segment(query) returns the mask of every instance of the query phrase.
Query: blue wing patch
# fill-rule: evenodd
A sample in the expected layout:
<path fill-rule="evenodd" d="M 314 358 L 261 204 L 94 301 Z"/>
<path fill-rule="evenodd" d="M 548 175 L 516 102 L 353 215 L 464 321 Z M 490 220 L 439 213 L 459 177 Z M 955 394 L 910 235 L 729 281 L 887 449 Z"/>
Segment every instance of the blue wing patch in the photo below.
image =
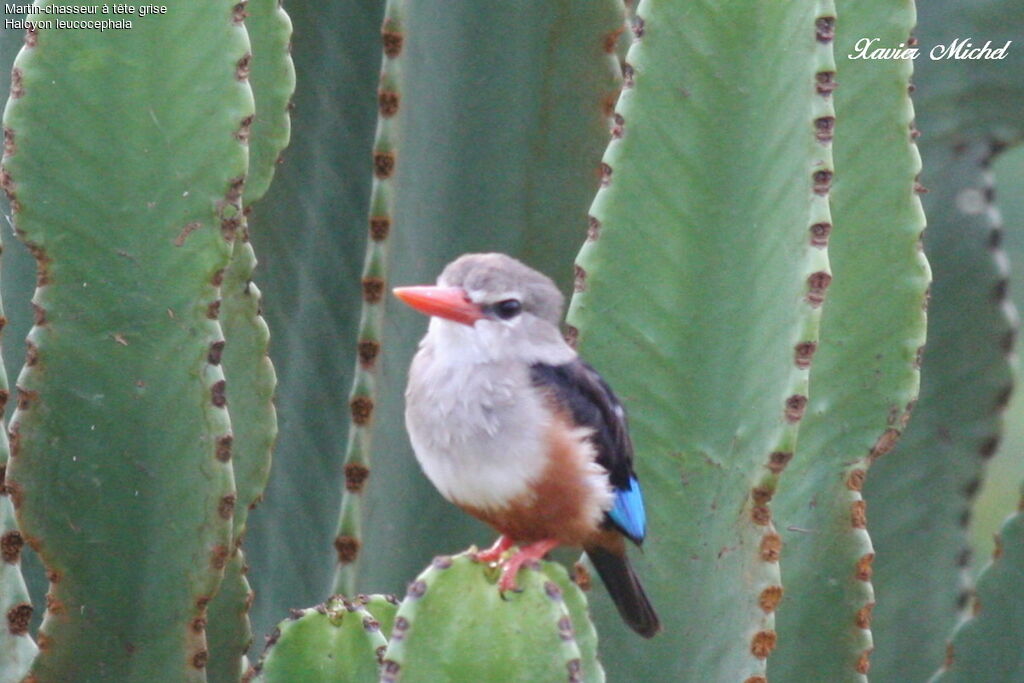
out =
<path fill-rule="evenodd" d="M 613 522 L 624 531 L 629 538 L 638 543 L 642 541 L 646 534 L 646 516 L 642 494 L 639 483 L 635 477 L 630 476 L 628 489 L 614 489 L 615 498 L 613 508 L 607 513 Z"/>

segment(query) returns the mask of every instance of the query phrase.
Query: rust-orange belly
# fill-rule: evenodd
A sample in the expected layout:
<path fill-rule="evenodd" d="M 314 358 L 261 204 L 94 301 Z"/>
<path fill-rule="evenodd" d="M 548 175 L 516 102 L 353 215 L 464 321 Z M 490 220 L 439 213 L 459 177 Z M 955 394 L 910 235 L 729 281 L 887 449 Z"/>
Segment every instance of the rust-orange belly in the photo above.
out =
<path fill-rule="evenodd" d="M 572 430 L 566 420 L 560 417 L 553 424 L 546 439 L 548 447 L 547 465 L 534 481 L 528 492 L 513 499 L 503 506 L 491 508 L 482 508 L 459 504 L 462 509 L 491 526 L 518 544 L 526 544 L 552 538 L 565 545 L 583 546 L 600 533 L 600 525 L 610 494 L 595 483 L 595 470 L 592 447 L 587 440 L 580 438 L 580 432 Z"/>

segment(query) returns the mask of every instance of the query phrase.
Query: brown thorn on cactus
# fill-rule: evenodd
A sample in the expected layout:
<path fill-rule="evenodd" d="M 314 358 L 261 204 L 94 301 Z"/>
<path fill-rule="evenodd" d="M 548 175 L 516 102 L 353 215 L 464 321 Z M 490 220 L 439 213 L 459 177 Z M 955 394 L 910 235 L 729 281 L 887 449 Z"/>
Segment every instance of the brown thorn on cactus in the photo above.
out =
<path fill-rule="evenodd" d="M 866 630 L 870 628 L 872 616 L 872 612 L 875 605 L 875 602 L 870 602 L 861 607 L 857 612 L 855 616 L 855 623 L 858 628 Z"/>
<path fill-rule="evenodd" d="M 861 675 L 865 675 L 869 672 L 870 666 L 870 657 L 872 650 L 870 649 L 865 649 L 859 656 L 854 669 Z"/>
<path fill-rule="evenodd" d="M 835 71 L 822 71 L 815 74 L 816 92 L 824 97 L 829 97 L 838 85 L 835 79 Z"/>
<path fill-rule="evenodd" d="M 34 48 L 38 43 L 38 29 L 35 22 L 28 22 L 24 39 L 24 45 L 28 48 Z"/>
<path fill-rule="evenodd" d="M 9 497 L 13 506 L 16 510 L 20 508 L 23 502 L 24 497 L 21 487 L 17 482 L 10 481 L 5 484 L 6 493 Z"/>
<path fill-rule="evenodd" d="M 254 120 L 254 115 L 250 115 L 243 118 L 240 123 L 239 127 L 235 134 L 236 139 L 245 144 L 248 144 L 251 136 L 251 127 Z"/>
<path fill-rule="evenodd" d="M 389 58 L 395 58 L 401 54 L 404 42 L 404 37 L 402 33 L 398 31 L 384 29 L 381 34 L 383 49 L 385 55 Z"/>
<path fill-rule="evenodd" d="M 794 361 L 796 366 L 801 369 L 806 369 L 810 367 L 813 356 L 817 348 L 817 343 L 813 341 L 806 341 L 800 343 L 795 346 Z"/>
<path fill-rule="evenodd" d="M 750 651 L 756 658 L 761 659 L 767 658 L 775 647 L 777 642 L 777 636 L 775 631 L 771 630 L 766 630 L 757 632 L 752 639 Z"/>
<path fill-rule="evenodd" d="M 793 456 L 793 452 L 783 451 L 775 451 L 770 454 L 767 467 L 772 473 L 777 474 L 781 473 Z"/>
<path fill-rule="evenodd" d="M 616 50 L 616 46 L 625 27 L 620 27 L 606 34 L 603 39 L 603 49 L 606 54 L 613 54 Z"/>
<path fill-rule="evenodd" d="M 586 291 L 586 282 L 587 274 L 585 269 L 578 264 L 574 264 L 574 281 L 573 286 L 574 292 L 582 292 Z"/>
<path fill-rule="evenodd" d="M 810 275 L 807 280 L 808 290 L 806 297 L 807 302 L 814 308 L 818 307 L 824 302 L 826 291 L 832 280 L 831 274 L 825 271 L 818 271 Z"/>
<path fill-rule="evenodd" d="M 877 440 L 870 453 L 870 457 L 872 461 L 890 452 L 899 440 L 901 433 L 898 429 L 892 428 L 888 428 Z"/>
<path fill-rule="evenodd" d="M 584 564 L 580 562 L 575 562 L 572 567 L 572 581 L 584 592 L 589 591 L 592 585 L 592 578 L 589 571 Z"/>
<path fill-rule="evenodd" d="M 15 198 L 15 184 L 10 173 L 6 167 L 0 167 L 0 187 L 4 192 L 7 198 L 11 200 Z"/>
<path fill-rule="evenodd" d="M 227 546 L 218 544 L 212 548 L 210 558 L 210 564 L 213 569 L 219 571 L 224 568 L 230 555 L 230 551 Z"/>
<path fill-rule="evenodd" d="M 211 386 L 211 403 L 216 407 L 221 408 L 225 407 L 227 403 L 226 392 L 226 380 L 219 380 Z"/>
<path fill-rule="evenodd" d="M 637 40 L 643 37 L 645 32 L 645 22 L 643 18 L 638 15 L 634 15 L 631 22 L 631 28 L 634 35 Z"/>
<path fill-rule="evenodd" d="M 246 10 L 247 1 L 244 0 L 234 5 L 232 12 L 232 19 L 235 24 L 242 24 L 248 15 L 247 8 Z"/>
<path fill-rule="evenodd" d="M 431 564 L 434 569 L 444 570 L 449 568 L 453 565 L 453 561 L 451 557 L 442 555 L 434 558 Z"/>
<path fill-rule="evenodd" d="M 335 538 L 334 543 L 338 563 L 345 565 L 350 564 L 356 560 L 362 543 L 355 537 L 344 535 L 340 535 Z"/>
<path fill-rule="evenodd" d="M 0 539 L 0 557 L 5 562 L 9 564 L 13 564 L 19 561 L 22 547 L 24 546 L 24 539 L 19 531 L 12 530 L 5 533 Z"/>
<path fill-rule="evenodd" d="M 769 614 L 775 611 L 783 596 L 783 590 L 782 586 L 769 586 L 762 590 L 759 596 L 758 603 L 763 612 Z"/>
<path fill-rule="evenodd" d="M 52 646 L 52 638 L 42 631 L 41 630 L 36 633 L 36 642 L 37 646 L 41 652 L 46 652 Z"/>
<path fill-rule="evenodd" d="M 396 155 L 392 152 L 376 152 L 373 156 L 374 172 L 376 177 L 383 180 L 391 177 L 394 171 L 396 163 Z"/>
<path fill-rule="evenodd" d="M 238 81 L 245 81 L 249 78 L 251 71 L 251 67 L 252 57 L 251 53 L 247 53 L 236 63 L 236 70 L 235 74 Z"/>
<path fill-rule="evenodd" d="M 993 535 L 994 545 L 992 555 L 992 560 L 994 561 L 1000 559 L 1003 555 L 1004 551 L 1003 546 L 1003 540 L 1001 534 L 997 533 Z"/>
<path fill-rule="evenodd" d="M 781 553 L 782 543 L 781 538 L 776 532 L 768 532 L 762 538 L 759 551 L 761 559 L 766 562 L 778 562 Z"/>
<path fill-rule="evenodd" d="M 576 349 L 578 344 L 579 330 L 574 326 L 570 325 L 566 325 L 563 336 L 565 341 L 571 348 Z"/>
<path fill-rule="evenodd" d="M 400 104 L 400 93 L 390 90 L 380 89 L 378 92 L 378 109 L 379 113 L 382 118 L 389 118 L 393 116 L 398 112 Z"/>
<path fill-rule="evenodd" d="M 600 183 L 602 187 L 607 187 L 610 185 L 613 171 L 612 167 L 605 162 L 601 162 L 599 166 L 599 171 Z"/>
<path fill-rule="evenodd" d="M 374 408 L 374 402 L 370 397 L 362 396 L 357 396 L 350 401 L 350 411 L 353 422 L 358 426 L 366 426 L 371 420 Z"/>
<path fill-rule="evenodd" d="M 233 440 L 233 436 L 229 434 L 219 437 L 217 440 L 215 454 L 216 459 L 222 462 L 228 462 L 231 458 L 231 451 Z"/>
<path fill-rule="evenodd" d="M 601 223 L 595 216 L 588 216 L 588 226 L 586 239 L 589 241 L 596 241 L 600 235 Z"/>
<path fill-rule="evenodd" d="M 345 487 L 347 491 L 354 493 L 361 493 L 364 487 L 364 485 L 370 474 L 369 468 L 362 464 L 358 463 L 349 463 L 344 466 Z"/>
<path fill-rule="evenodd" d="M 849 490 L 854 491 L 861 491 L 866 477 L 866 471 L 862 469 L 854 469 L 849 474 L 846 480 L 846 485 Z"/>
<path fill-rule="evenodd" d="M 13 129 L 5 126 L 3 129 L 3 137 L 4 141 L 3 146 L 3 154 L 6 156 L 11 156 L 16 153 L 15 134 Z"/>
<path fill-rule="evenodd" d="M 197 616 L 191 621 L 190 626 L 192 631 L 197 634 L 201 634 L 204 633 L 207 622 L 207 619 L 203 616 Z"/>
<path fill-rule="evenodd" d="M 36 366 L 39 361 L 39 351 L 35 344 L 29 341 L 26 341 L 26 358 L 25 362 L 26 366 Z"/>
<path fill-rule="evenodd" d="M 786 401 L 784 413 L 786 421 L 790 423 L 795 423 L 800 421 L 803 417 L 807 402 L 807 396 L 796 394 L 789 397 Z"/>
<path fill-rule="evenodd" d="M 220 340 L 215 342 L 210 345 L 207 359 L 208 363 L 215 366 L 221 364 L 222 355 L 225 345 L 225 340 Z"/>
<path fill-rule="evenodd" d="M 611 136 L 614 139 L 621 139 L 624 133 L 624 119 L 621 114 L 613 113 L 612 119 Z"/>
<path fill-rule="evenodd" d="M 853 528 L 863 529 L 867 527 L 866 512 L 866 502 L 863 500 L 856 500 L 851 504 L 850 511 L 850 521 Z"/>
<path fill-rule="evenodd" d="M 229 494 L 222 497 L 218 505 L 218 513 L 221 518 L 227 520 L 232 518 L 236 502 L 236 496 L 233 494 Z"/>
<path fill-rule="evenodd" d="M 401 670 L 401 666 L 399 663 L 392 660 L 385 660 L 382 665 L 381 678 L 381 683 L 394 683 L 398 680 L 398 676 Z"/>
<path fill-rule="evenodd" d="M 981 458 L 988 459 L 995 455 L 998 449 L 1000 442 L 1000 435 L 994 435 L 984 441 L 979 448 L 978 453 Z"/>
<path fill-rule="evenodd" d="M 369 218 L 369 230 L 370 236 L 373 241 L 378 242 L 385 240 L 389 234 L 391 226 L 391 219 L 387 216 L 374 216 Z"/>
<path fill-rule="evenodd" d="M 241 220 L 236 216 L 222 218 L 220 225 L 222 238 L 229 243 L 233 242 L 238 232 L 241 225 Z"/>
<path fill-rule="evenodd" d="M 215 320 L 219 318 L 219 315 L 221 303 L 221 299 L 216 299 L 208 305 L 206 315 L 207 319 Z"/>
<path fill-rule="evenodd" d="M 47 322 L 45 309 L 33 301 L 31 305 L 33 312 L 33 324 L 36 326 L 45 326 Z M 6 323 L 6 318 L 2 318 L 2 322 L 0 322 L 0 331 Z"/>
<path fill-rule="evenodd" d="M 635 84 L 635 71 L 632 65 L 627 62 L 623 62 L 622 66 L 623 84 L 623 88 L 632 88 Z"/>
<path fill-rule="evenodd" d="M 831 42 L 834 38 L 836 18 L 832 16 L 824 16 L 816 19 L 815 24 L 815 35 L 818 42 L 825 43 Z"/>
<path fill-rule="evenodd" d="M 572 641 L 575 636 L 571 620 L 568 616 L 563 616 L 558 620 L 557 625 L 560 639 L 564 641 Z"/>
<path fill-rule="evenodd" d="M 17 406 L 20 411 L 28 410 L 38 397 L 38 391 L 29 390 L 19 386 L 15 386 L 18 393 L 18 401 Z"/>
<path fill-rule="evenodd" d="M 868 553 L 864 555 L 857 561 L 855 571 L 855 578 L 861 581 L 870 581 L 872 576 L 873 570 L 872 565 L 874 557 L 874 553 Z"/>
<path fill-rule="evenodd" d="M 384 278 L 368 276 L 363 278 L 361 281 L 362 292 L 364 301 L 369 304 L 377 304 L 382 300 L 385 288 L 385 282 Z"/>
<path fill-rule="evenodd" d="M 812 174 L 812 188 L 815 194 L 821 195 L 825 195 L 830 191 L 833 176 L 833 172 L 828 169 L 819 169 Z"/>
<path fill-rule="evenodd" d="M 361 366 L 365 368 L 372 368 L 375 364 L 376 360 L 380 353 L 381 347 L 379 342 L 372 340 L 363 340 L 358 342 L 357 347 L 357 353 L 359 360 Z"/>
<path fill-rule="evenodd" d="M 824 143 L 832 142 L 834 135 L 834 131 L 835 117 L 831 116 L 823 116 L 814 120 L 815 132 L 815 136 L 818 141 Z"/>
<path fill-rule="evenodd" d="M 407 590 L 407 596 L 414 599 L 417 599 L 423 596 L 427 590 L 427 585 L 425 581 L 421 580 L 417 580 L 410 584 Z"/>
<path fill-rule="evenodd" d="M 66 613 L 66 607 L 62 601 L 51 593 L 47 593 L 45 596 L 46 608 L 47 612 L 53 615 L 61 615 Z"/>
<path fill-rule="evenodd" d="M 27 603 L 21 603 L 13 606 L 8 610 L 6 616 L 8 628 L 11 635 L 18 636 L 24 635 L 28 633 L 29 625 L 33 611 L 33 607 Z M 40 649 L 43 649 L 42 644 L 39 644 Z"/>
<path fill-rule="evenodd" d="M 25 93 L 23 81 L 23 74 L 20 68 L 14 67 L 12 70 L 11 75 L 10 98 L 15 99 L 22 97 Z"/>
<path fill-rule="evenodd" d="M 197 669 L 203 669 L 206 667 L 209 657 L 208 651 L 204 649 L 197 652 L 192 658 L 192 666 Z"/>
<path fill-rule="evenodd" d="M 915 180 L 914 184 L 913 189 L 916 194 L 926 194 L 929 192 L 928 188 L 924 186 L 919 182 Z"/>

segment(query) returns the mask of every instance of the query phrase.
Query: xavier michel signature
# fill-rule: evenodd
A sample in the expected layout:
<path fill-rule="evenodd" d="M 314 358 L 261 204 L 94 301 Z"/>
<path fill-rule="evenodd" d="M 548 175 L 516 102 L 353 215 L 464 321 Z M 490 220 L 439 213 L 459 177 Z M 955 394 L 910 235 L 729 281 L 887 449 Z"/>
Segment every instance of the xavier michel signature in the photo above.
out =
<path fill-rule="evenodd" d="M 948 44 L 934 45 L 928 53 L 930 60 L 1000 60 L 1005 58 L 1012 41 L 1008 41 L 1000 47 L 992 48 L 992 41 L 987 41 L 981 46 L 974 44 L 971 38 L 954 39 Z M 861 38 L 854 44 L 854 52 L 847 55 L 848 59 L 889 60 L 917 59 L 922 51 L 911 42 L 911 46 L 901 42 L 896 48 L 878 47 L 879 38 Z"/>

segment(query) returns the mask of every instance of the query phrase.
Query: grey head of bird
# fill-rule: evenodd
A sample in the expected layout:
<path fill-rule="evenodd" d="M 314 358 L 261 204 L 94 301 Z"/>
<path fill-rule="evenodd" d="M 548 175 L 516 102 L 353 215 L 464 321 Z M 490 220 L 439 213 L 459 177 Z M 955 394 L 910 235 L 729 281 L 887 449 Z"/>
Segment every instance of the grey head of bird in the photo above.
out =
<path fill-rule="evenodd" d="M 431 322 L 423 344 L 433 345 L 442 353 L 461 356 L 463 363 L 513 359 L 528 362 L 567 363 L 575 354 L 565 343 L 559 330 L 564 298 L 550 278 L 509 256 L 499 253 L 464 254 L 447 265 L 438 278 L 436 286 L 402 287 L 394 289 L 396 296 L 416 310 L 431 316 Z"/>

